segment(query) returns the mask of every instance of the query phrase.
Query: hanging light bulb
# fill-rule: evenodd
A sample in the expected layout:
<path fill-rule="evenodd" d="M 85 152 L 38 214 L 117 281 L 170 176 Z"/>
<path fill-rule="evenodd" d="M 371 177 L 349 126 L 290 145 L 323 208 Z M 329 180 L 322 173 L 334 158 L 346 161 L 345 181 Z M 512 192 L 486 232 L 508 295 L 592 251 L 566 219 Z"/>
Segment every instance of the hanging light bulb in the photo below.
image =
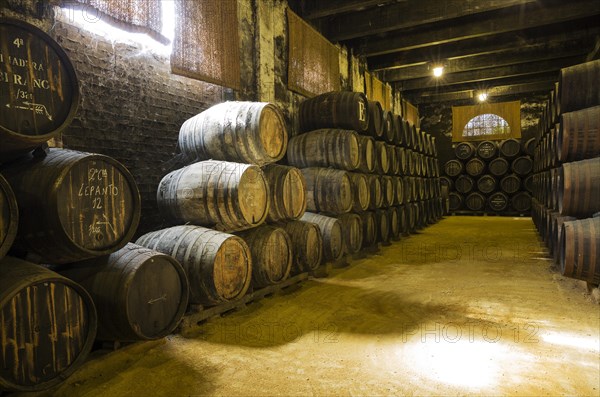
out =
<path fill-rule="evenodd" d="M 444 71 L 444 67 L 442 66 L 437 66 L 433 68 L 433 75 L 438 78 L 442 76 Z"/>
<path fill-rule="evenodd" d="M 479 101 L 481 102 L 485 102 L 487 100 L 488 96 L 489 95 L 485 92 L 480 92 L 478 96 Z"/>

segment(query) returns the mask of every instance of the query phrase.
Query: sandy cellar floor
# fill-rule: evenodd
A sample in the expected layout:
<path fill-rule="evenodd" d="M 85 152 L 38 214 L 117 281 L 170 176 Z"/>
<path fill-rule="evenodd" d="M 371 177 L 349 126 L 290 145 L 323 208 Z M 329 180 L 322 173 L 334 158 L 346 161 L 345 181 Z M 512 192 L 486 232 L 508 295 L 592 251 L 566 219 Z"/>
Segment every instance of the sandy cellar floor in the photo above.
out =
<path fill-rule="evenodd" d="M 186 337 L 175 335 L 161 341 L 135 344 L 110 354 L 96 355 L 60 387 L 42 395 L 65 396 L 104 396 L 285 395 L 584 395 L 600 395 L 600 310 L 575 283 L 552 271 L 529 218 L 473 217 L 449 217 L 417 234 L 404 239 L 364 259 L 352 261 L 350 267 L 333 271 L 332 277 L 307 281 L 291 293 L 264 299 L 228 316 L 211 320 Z"/>

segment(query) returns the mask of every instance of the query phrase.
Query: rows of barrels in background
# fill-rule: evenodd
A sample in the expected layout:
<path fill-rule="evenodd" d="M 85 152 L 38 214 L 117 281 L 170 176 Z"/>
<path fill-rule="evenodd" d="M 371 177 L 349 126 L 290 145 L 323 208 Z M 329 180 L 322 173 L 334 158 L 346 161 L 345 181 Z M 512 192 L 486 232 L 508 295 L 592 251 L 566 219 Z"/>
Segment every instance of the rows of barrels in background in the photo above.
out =
<path fill-rule="evenodd" d="M 533 165 L 531 157 L 535 140 L 533 138 L 525 142 L 518 139 L 509 139 L 498 142 L 494 141 L 483 141 L 477 145 L 467 142 L 462 142 L 456 145 L 455 150 L 456 159 L 450 160 L 444 164 L 444 175 L 441 179 L 442 183 L 449 191 L 448 211 L 464 210 L 475 211 L 491 211 L 495 213 L 520 214 L 530 213 L 531 205 L 531 194 L 533 187 L 532 171 Z"/>
<path fill-rule="evenodd" d="M 600 83 L 598 77 L 600 73 L 600 59 L 562 69 L 559 82 L 551 92 L 543 113 L 538 123 L 534 153 L 533 198 L 532 213 L 533 220 L 555 263 L 563 275 L 582 280 L 594 285 L 600 284 L 600 176 Z"/>

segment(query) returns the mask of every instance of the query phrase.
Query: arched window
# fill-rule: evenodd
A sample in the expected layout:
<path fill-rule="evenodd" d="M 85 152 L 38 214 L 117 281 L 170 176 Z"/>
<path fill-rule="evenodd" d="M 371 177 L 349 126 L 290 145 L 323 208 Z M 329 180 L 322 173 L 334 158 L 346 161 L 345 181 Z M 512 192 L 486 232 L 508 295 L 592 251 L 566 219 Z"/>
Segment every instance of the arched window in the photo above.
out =
<path fill-rule="evenodd" d="M 510 127 L 506 120 L 496 114 L 486 113 L 477 116 L 468 121 L 463 130 L 462 135 L 465 137 L 492 135 L 510 135 Z"/>

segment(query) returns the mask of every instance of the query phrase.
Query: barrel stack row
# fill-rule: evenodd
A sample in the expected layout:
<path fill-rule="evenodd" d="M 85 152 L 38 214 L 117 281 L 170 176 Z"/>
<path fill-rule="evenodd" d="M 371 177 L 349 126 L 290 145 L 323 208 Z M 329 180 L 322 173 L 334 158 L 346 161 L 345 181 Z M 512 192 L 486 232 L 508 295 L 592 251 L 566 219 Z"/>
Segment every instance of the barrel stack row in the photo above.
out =
<path fill-rule="evenodd" d="M 324 238 L 324 260 L 337 260 L 344 254 L 354 254 L 365 248 L 399 239 L 402 234 L 408 234 L 438 220 L 442 216 L 438 165 L 436 157 L 435 139 L 398 116 L 383 110 L 379 102 L 367 100 L 365 94 L 354 92 L 331 92 L 308 99 L 301 103 L 298 118 L 298 134 L 290 139 L 286 162 L 301 169 L 307 184 L 307 212 L 302 219 L 319 224 Z M 338 244 L 340 231 L 342 244 Z"/>
<path fill-rule="evenodd" d="M 533 220 L 555 263 L 563 275 L 585 281 L 593 285 L 600 284 L 600 94 L 600 60 L 561 69 L 559 82 L 551 93 L 538 124 L 534 156 L 533 195 L 532 215 Z"/>
<path fill-rule="evenodd" d="M 441 177 L 442 186 L 446 186 L 449 191 L 449 211 L 465 210 L 478 212 L 489 211 L 495 213 L 512 215 L 529 213 L 531 208 L 532 176 L 533 163 L 532 159 L 534 138 L 524 142 L 513 138 L 500 141 L 482 141 L 477 146 L 469 142 L 461 142 L 455 146 L 455 159 L 449 161 L 444 164 L 444 170 L 445 176 Z"/>

